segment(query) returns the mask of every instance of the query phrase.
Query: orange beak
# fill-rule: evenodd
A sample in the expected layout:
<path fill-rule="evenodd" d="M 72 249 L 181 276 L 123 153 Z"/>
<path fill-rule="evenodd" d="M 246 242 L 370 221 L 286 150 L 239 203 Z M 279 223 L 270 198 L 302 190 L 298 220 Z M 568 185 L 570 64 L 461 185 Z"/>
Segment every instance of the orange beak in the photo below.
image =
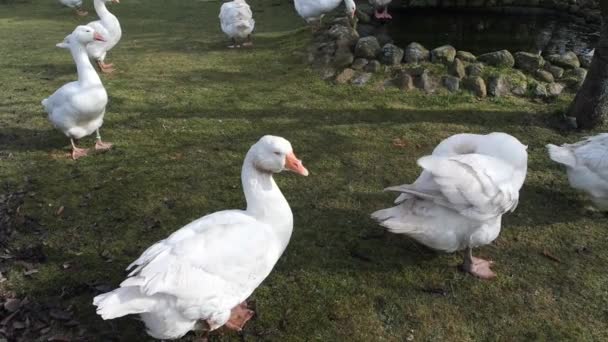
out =
<path fill-rule="evenodd" d="M 99 41 L 105 42 L 106 41 L 99 33 L 95 32 L 93 38 L 94 36 L 94 40 Z"/>
<path fill-rule="evenodd" d="M 292 152 L 288 154 L 287 155 L 285 159 L 285 168 L 303 176 L 308 176 L 309 174 L 308 170 L 304 167 L 301 161 L 302 160 L 297 159 L 297 158 L 293 152 Z"/>

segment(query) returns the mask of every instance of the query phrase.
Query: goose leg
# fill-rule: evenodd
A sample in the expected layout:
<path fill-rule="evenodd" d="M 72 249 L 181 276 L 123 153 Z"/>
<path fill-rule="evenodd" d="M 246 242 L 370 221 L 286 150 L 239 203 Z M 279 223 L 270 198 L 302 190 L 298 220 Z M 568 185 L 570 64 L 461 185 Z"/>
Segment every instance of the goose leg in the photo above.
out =
<path fill-rule="evenodd" d="M 255 314 L 253 310 L 248 309 L 246 301 L 236 306 L 236 307 L 231 310 L 231 314 L 230 318 L 226 324 L 225 324 L 227 328 L 238 331 L 241 331 L 248 320 L 250 320 L 253 316 Z"/>
<path fill-rule="evenodd" d="M 378 8 L 377 10 L 376 8 L 374 12 L 374 17 L 377 19 L 382 19 L 383 17 L 383 13 L 379 12 Z"/>
<path fill-rule="evenodd" d="M 388 7 L 386 7 L 384 8 L 383 17 L 386 19 L 392 19 L 392 17 L 388 12 Z"/>
<path fill-rule="evenodd" d="M 472 248 L 466 248 L 464 256 L 464 261 L 462 265 L 462 269 L 467 272 L 479 278 L 484 279 L 491 279 L 497 276 L 490 268 L 493 262 L 472 256 Z"/>
<path fill-rule="evenodd" d="M 111 149 L 112 145 L 113 147 L 112 143 L 107 142 L 103 142 L 100 135 L 99 130 L 98 128 L 96 131 L 96 137 L 95 150 L 98 151 L 105 151 Z"/>
<path fill-rule="evenodd" d="M 251 38 L 251 34 L 250 33 L 247 37 L 246 41 L 242 44 L 245 47 L 249 47 L 253 46 L 253 43 Z"/>
<path fill-rule="evenodd" d="M 88 149 L 80 148 L 76 147 L 74 140 L 75 139 L 70 138 L 70 140 L 72 147 L 71 156 L 73 160 L 76 160 L 82 157 L 87 156 L 88 153 Z"/>
<path fill-rule="evenodd" d="M 101 72 L 104 73 L 111 73 L 114 71 L 113 66 L 113 64 L 106 64 L 102 61 L 101 60 L 97 60 L 97 64 L 99 67 Z"/>
<path fill-rule="evenodd" d="M 240 46 L 237 42 L 236 38 L 233 38 L 231 39 L 233 44 L 228 46 L 228 48 L 239 48 Z"/>

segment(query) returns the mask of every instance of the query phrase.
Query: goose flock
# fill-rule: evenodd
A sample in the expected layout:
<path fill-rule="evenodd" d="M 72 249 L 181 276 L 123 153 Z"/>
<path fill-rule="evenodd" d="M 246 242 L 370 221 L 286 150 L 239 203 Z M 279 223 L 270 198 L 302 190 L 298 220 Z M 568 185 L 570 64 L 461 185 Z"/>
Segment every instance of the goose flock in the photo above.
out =
<path fill-rule="evenodd" d="M 308 170 L 296 156 L 289 141 L 281 137 L 266 135 L 253 144 L 245 156 L 240 176 L 247 205 L 246 210 L 224 210 L 204 216 L 186 225 L 150 247 L 126 269 L 131 271 L 117 289 L 97 296 L 92 301 L 104 321 L 136 313 L 145 324 L 149 335 L 159 339 L 177 339 L 194 330 L 212 331 L 223 326 L 239 331 L 254 314 L 246 300 L 270 273 L 290 242 L 294 223 L 291 208 L 272 177 L 286 170 L 302 176 L 309 176 Z M 394 206 L 374 212 L 370 217 L 391 232 L 405 235 L 435 250 L 447 252 L 464 251 L 462 270 L 482 279 L 494 278 L 493 261 L 473 257 L 472 249 L 492 243 L 500 233 L 502 216 L 517 209 L 519 194 L 526 178 L 528 163 L 527 146 L 507 133 L 495 132 L 486 135 L 472 134 L 456 134 L 445 139 L 428 155 L 417 160 L 422 172 L 412 183 L 390 187 L 384 190 L 398 193 Z M 90 150 L 76 146 L 76 140 L 96 133 L 95 151 L 109 151 L 113 144 L 101 140 L 100 130 L 109 98 L 92 60 L 102 74 L 114 72 L 114 66 L 105 62 L 106 54 L 121 40 L 122 32 L 118 18 L 107 10 L 106 3 L 119 0 L 93 0 L 99 20 L 77 27 L 56 46 L 69 50 L 76 65 L 78 79 L 63 86 L 41 102 L 50 122 L 70 140 L 74 160 L 88 155 Z M 571 186 L 587 193 L 599 210 L 608 210 L 608 132 L 573 144 L 547 145 L 550 158 L 565 167 Z M 232 41 L 232 48 L 252 45 L 251 35 L 255 24 L 250 6 L 243 0 L 233 0 L 222 5 L 219 16 L 221 29 Z M 353 0 L 294 0 L 295 10 L 308 23 L 315 23 L 343 2 L 348 16 L 353 17 L 357 8 Z M 389 0 L 372 0 L 378 18 L 390 18 L 386 10 Z M 82 0 L 59 0 L 63 4 L 74 9 L 83 16 Z"/>

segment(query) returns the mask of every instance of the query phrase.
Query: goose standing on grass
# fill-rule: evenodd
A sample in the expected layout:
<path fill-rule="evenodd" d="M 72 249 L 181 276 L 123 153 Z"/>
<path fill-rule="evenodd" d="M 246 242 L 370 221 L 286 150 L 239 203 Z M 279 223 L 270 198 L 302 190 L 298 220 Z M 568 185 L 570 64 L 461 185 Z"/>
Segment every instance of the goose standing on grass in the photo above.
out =
<path fill-rule="evenodd" d="M 374 12 L 374 17 L 379 20 L 388 20 L 392 19 L 392 17 L 388 12 L 388 5 L 393 1 L 391 0 L 369 0 L 370 5 L 371 4 L 375 11 Z"/>
<path fill-rule="evenodd" d="M 120 24 L 116 16 L 109 12 L 106 6 L 106 2 L 110 2 L 119 3 L 119 0 L 94 0 L 94 7 L 100 20 L 91 22 L 87 25 L 93 28 L 103 36 L 106 40 L 102 42 L 94 42 L 88 45 L 87 46 L 87 51 L 90 58 L 94 60 L 102 73 L 110 73 L 114 71 L 112 63 L 108 64 L 104 63 L 107 52 L 110 50 L 120 41 L 122 33 Z"/>
<path fill-rule="evenodd" d="M 433 249 L 449 252 L 465 249 L 463 269 L 475 276 L 485 279 L 494 278 L 495 274 L 490 268 L 493 262 L 471 256 L 473 248 L 488 244 L 497 238 L 500 232 L 502 215 L 515 209 L 518 203 L 519 191 L 525 180 L 527 169 L 527 147 L 519 142 L 516 138 L 504 133 L 492 133 L 487 135 L 467 134 L 457 134 L 446 139 L 437 146 L 431 155 L 420 158 L 417 164 L 424 169 L 417 180 L 412 184 L 390 187 L 385 190 L 402 192 L 395 202 L 398 206 L 374 212 L 372 217 L 393 233 L 404 234 Z"/>
<path fill-rule="evenodd" d="M 72 33 L 65 38 L 63 42 L 57 44 L 57 47 L 69 49 L 76 64 L 78 76 L 78 80 L 64 85 L 47 98 L 41 101 L 51 123 L 60 130 L 70 139 L 72 148 L 71 157 L 77 159 L 87 155 L 88 150 L 76 147 L 74 139 L 79 139 L 96 132 L 97 138 L 95 149 L 103 151 L 111 148 L 112 144 L 101 141 L 99 130 L 102 124 L 108 98 L 106 91 L 98 75 L 87 56 L 86 45 L 98 41 L 104 42 L 105 38 L 89 26 L 78 26 Z"/>
<path fill-rule="evenodd" d="M 242 169 L 241 178 L 247 205 L 246 210 L 225 210 L 208 215 L 194 221 L 175 232 L 167 238 L 149 247 L 128 269 L 134 268 L 118 289 L 95 297 L 94 304 L 103 319 L 111 319 L 131 314 L 139 314 L 146 325 L 148 334 L 157 339 L 173 339 L 181 337 L 191 330 L 213 330 L 225 325 L 230 329 L 241 330 L 244 325 L 254 314 L 247 306 L 246 300 L 269 274 L 288 244 L 293 230 L 293 216 L 289 205 L 273 179 L 273 174 L 288 170 L 304 176 L 308 176 L 308 171 L 296 157 L 289 142 L 281 137 L 264 136 L 248 150 Z"/>
<path fill-rule="evenodd" d="M 608 133 L 603 133 L 573 144 L 566 144 L 559 146 L 548 144 L 547 147 L 551 159 L 556 162 L 565 166 L 570 184 L 573 188 L 581 190 L 587 193 L 597 208 L 603 211 L 608 211 Z"/>
<path fill-rule="evenodd" d="M 294 0 L 295 9 L 300 16 L 309 24 L 317 23 L 317 26 L 320 26 L 322 17 L 336 8 L 344 1 L 345 11 L 349 18 L 353 18 L 356 10 L 356 5 L 354 0 Z"/>
<path fill-rule="evenodd" d="M 65 6 L 66 6 L 75 10 L 75 13 L 79 16 L 85 16 L 89 13 L 86 11 L 82 10 L 82 0 L 59 0 L 59 2 Z"/>
<path fill-rule="evenodd" d="M 233 0 L 222 5 L 219 16 L 222 31 L 232 40 L 233 44 L 228 48 L 240 47 L 239 41 L 246 40 L 242 45 L 245 46 L 252 46 L 251 35 L 255 24 L 250 7 L 245 0 Z"/>

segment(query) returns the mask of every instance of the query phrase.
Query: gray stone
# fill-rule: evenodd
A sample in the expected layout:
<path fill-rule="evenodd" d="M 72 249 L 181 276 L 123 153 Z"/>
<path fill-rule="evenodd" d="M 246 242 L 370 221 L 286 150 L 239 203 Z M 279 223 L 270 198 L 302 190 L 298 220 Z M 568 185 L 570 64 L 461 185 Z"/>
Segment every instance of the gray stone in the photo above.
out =
<path fill-rule="evenodd" d="M 376 30 L 375 26 L 369 24 L 361 23 L 357 25 L 357 29 L 356 30 L 359 35 L 360 39 L 361 38 L 369 36 L 373 36 L 376 31 Z"/>
<path fill-rule="evenodd" d="M 550 83 L 547 87 L 547 91 L 550 97 L 557 97 L 561 94 L 565 87 L 565 85 L 560 83 Z"/>
<path fill-rule="evenodd" d="M 355 13 L 357 17 L 358 21 L 358 22 L 368 24 L 371 22 L 371 16 L 364 11 L 358 10 Z"/>
<path fill-rule="evenodd" d="M 465 67 L 461 60 L 457 58 L 455 58 L 452 64 L 449 65 L 448 69 L 448 73 L 453 76 L 455 76 L 461 79 L 466 76 Z"/>
<path fill-rule="evenodd" d="M 472 77 L 481 76 L 482 74 L 484 69 L 484 65 L 481 63 L 474 63 L 472 64 L 471 64 L 466 67 L 466 71 L 467 75 Z"/>
<path fill-rule="evenodd" d="M 354 55 L 352 54 L 350 49 L 346 47 L 340 47 L 342 48 L 338 48 L 334 56 L 333 60 L 333 64 L 336 68 L 340 69 L 349 66 L 353 63 L 354 59 Z"/>
<path fill-rule="evenodd" d="M 509 86 L 508 82 L 504 76 L 500 75 L 495 75 L 490 77 L 488 81 L 487 90 L 489 95 L 495 97 L 501 97 L 505 96 L 509 94 Z"/>
<path fill-rule="evenodd" d="M 446 45 L 436 48 L 431 51 L 431 61 L 434 63 L 439 63 L 448 64 L 453 62 L 456 55 L 456 51 L 454 47 L 450 45 Z"/>
<path fill-rule="evenodd" d="M 352 69 L 356 70 L 360 70 L 364 68 L 368 63 L 368 60 L 364 58 L 359 58 L 355 59 L 351 66 Z"/>
<path fill-rule="evenodd" d="M 380 56 L 380 60 L 383 64 L 390 65 L 399 65 L 402 60 L 404 55 L 404 51 L 400 48 L 390 43 L 383 46 L 381 52 Z"/>
<path fill-rule="evenodd" d="M 460 84 L 460 78 L 455 76 L 446 75 L 442 77 L 442 85 L 451 92 L 456 92 L 459 90 Z"/>
<path fill-rule="evenodd" d="M 525 52 L 517 52 L 514 54 L 515 66 L 517 68 L 523 70 L 530 73 L 534 72 L 539 69 L 543 67 L 545 63 L 543 57 L 536 54 Z"/>
<path fill-rule="evenodd" d="M 563 54 L 554 54 L 547 56 L 547 60 L 553 64 L 564 68 L 571 69 L 580 67 L 580 62 L 577 56 L 574 52 L 569 51 Z"/>
<path fill-rule="evenodd" d="M 317 69 L 317 72 L 323 80 L 327 80 L 332 78 L 336 75 L 336 71 L 334 68 L 330 67 L 322 67 L 324 68 Z"/>
<path fill-rule="evenodd" d="M 545 85 L 538 83 L 534 86 L 533 91 L 533 95 L 538 98 L 544 98 L 548 96 L 547 90 L 545 86 Z"/>
<path fill-rule="evenodd" d="M 340 16 L 333 19 L 331 22 L 332 25 L 341 25 L 346 27 L 350 27 L 352 26 L 351 21 L 348 17 L 344 16 Z"/>
<path fill-rule="evenodd" d="M 358 33 L 353 29 L 343 25 L 337 24 L 331 26 L 327 32 L 328 36 L 334 39 L 338 47 L 343 46 L 352 49 L 355 45 L 359 37 Z"/>
<path fill-rule="evenodd" d="M 477 76 L 475 77 L 466 77 L 463 81 L 463 88 L 464 88 L 471 91 L 478 97 L 483 98 L 487 96 L 487 90 L 485 82 L 481 77 Z"/>
<path fill-rule="evenodd" d="M 368 82 L 372 77 L 372 73 L 360 73 L 353 79 L 352 79 L 351 83 L 358 86 L 362 86 Z"/>
<path fill-rule="evenodd" d="M 406 63 L 416 63 L 429 60 L 430 56 L 430 52 L 425 47 L 418 43 L 414 42 L 408 45 L 405 50 L 405 55 L 404 59 Z"/>
<path fill-rule="evenodd" d="M 381 69 L 381 65 L 379 61 L 375 60 L 370 60 L 366 66 L 365 66 L 364 70 L 371 73 L 375 73 L 380 71 Z"/>
<path fill-rule="evenodd" d="M 547 63 L 546 63 L 544 67 L 545 70 L 549 72 L 553 75 L 554 79 L 558 79 L 562 77 L 564 73 L 564 69 L 560 67 L 552 65 L 553 64 Z"/>
<path fill-rule="evenodd" d="M 432 93 L 434 90 L 435 86 L 429 71 L 425 68 L 422 73 L 414 79 L 415 86 L 421 89 L 427 93 Z"/>
<path fill-rule="evenodd" d="M 521 96 L 525 96 L 527 92 L 527 87 L 525 87 L 521 85 L 515 85 L 511 90 L 511 91 L 514 95 Z"/>
<path fill-rule="evenodd" d="M 583 68 L 574 68 L 576 69 L 568 70 L 564 75 L 564 80 L 570 89 L 577 90 L 582 86 L 587 74 L 587 70 Z"/>
<path fill-rule="evenodd" d="M 484 54 L 477 57 L 477 60 L 492 66 L 499 67 L 509 67 L 509 68 L 514 66 L 515 62 L 513 55 L 507 50 L 501 50 Z"/>
<path fill-rule="evenodd" d="M 579 58 L 580 63 L 581 67 L 589 69 L 588 68 L 590 67 L 593 56 L 587 55 L 580 55 Z"/>
<path fill-rule="evenodd" d="M 349 82 L 355 75 L 355 70 L 349 68 L 345 68 L 341 73 L 337 75 L 335 80 L 337 84 L 345 84 Z"/>
<path fill-rule="evenodd" d="M 321 54 L 315 56 L 312 63 L 312 67 L 315 69 L 318 69 L 330 66 L 332 59 L 332 57 L 326 54 Z"/>
<path fill-rule="evenodd" d="M 456 58 L 458 58 L 462 61 L 471 63 L 476 61 L 476 59 L 477 59 L 475 55 L 469 52 L 460 50 L 461 51 L 457 51 L 456 56 Z"/>
<path fill-rule="evenodd" d="M 384 32 L 379 32 L 381 33 L 376 33 L 374 36 L 376 37 L 378 41 L 380 46 L 383 46 L 390 43 L 391 45 L 393 42 L 393 41 L 391 37 L 386 33 Z"/>
<path fill-rule="evenodd" d="M 429 72 L 428 71 L 425 67 L 421 66 L 416 66 L 418 67 L 410 67 L 405 69 L 405 71 L 409 74 L 414 77 L 417 77 L 421 75 L 425 72 Z"/>
<path fill-rule="evenodd" d="M 402 90 L 407 91 L 412 90 L 414 87 L 413 83 L 413 79 L 407 72 L 403 71 L 399 71 L 394 79 L 393 79 L 392 83 L 398 88 Z"/>
<path fill-rule="evenodd" d="M 536 71 L 534 75 L 538 80 L 545 82 L 550 83 L 554 82 L 554 78 L 552 74 L 549 72 L 548 71 L 539 69 L 539 70 Z"/>
<path fill-rule="evenodd" d="M 380 46 L 376 38 L 377 37 L 370 36 L 361 38 L 357 41 L 355 49 L 355 56 L 358 57 L 370 59 L 376 58 L 380 51 Z"/>

